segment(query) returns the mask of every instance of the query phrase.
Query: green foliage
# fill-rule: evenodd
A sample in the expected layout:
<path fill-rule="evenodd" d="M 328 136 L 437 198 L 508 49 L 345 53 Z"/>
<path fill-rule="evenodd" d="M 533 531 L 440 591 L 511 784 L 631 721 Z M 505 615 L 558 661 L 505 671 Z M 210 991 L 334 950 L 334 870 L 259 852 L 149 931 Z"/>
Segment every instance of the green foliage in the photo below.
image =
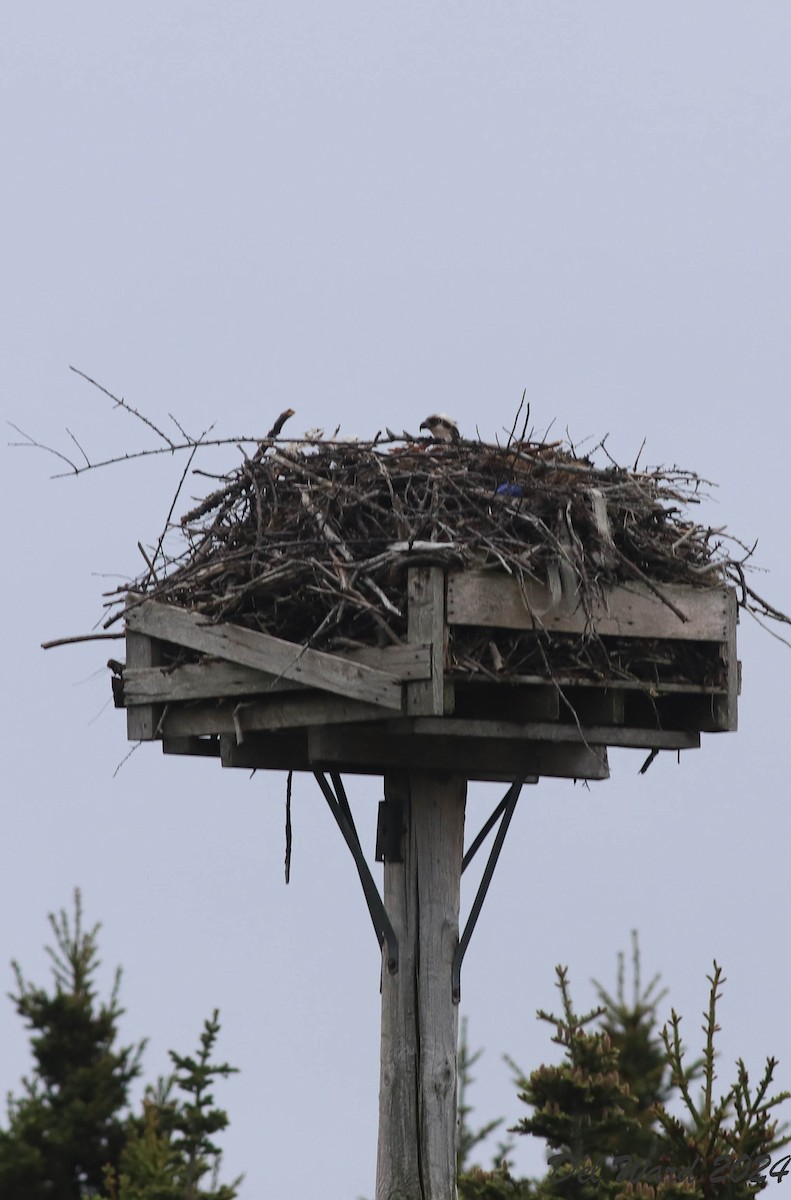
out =
<path fill-rule="evenodd" d="M 518 1075 L 519 1099 L 533 1109 L 532 1115 L 519 1121 L 512 1132 L 543 1138 L 549 1148 L 576 1163 L 632 1152 L 641 1131 L 637 1101 L 619 1072 L 619 1052 L 606 1028 L 589 1028 L 605 1016 L 606 1008 L 602 1006 L 582 1015 L 574 1011 L 566 969 L 557 967 L 557 986 L 561 994 L 562 1012 L 559 1016 L 540 1010 L 537 1016 L 556 1030 L 552 1041 L 564 1049 L 564 1058 L 558 1066 L 541 1066 L 527 1077 Z M 613 1193 L 612 1182 L 605 1177 L 588 1180 L 561 1163 L 540 1189 L 545 1196 L 562 1195 L 570 1200 L 588 1200 L 595 1195 L 605 1198 Z"/>
<path fill-rule="evenodd" d="M 511 1177 L 507 1165 L 502 1165 L 491 1171 L 486 1171 L 476 1166 L 458 1177 L 458 1200 L 533 1200 L 537 1193 L 535 1184 L 529 1180 L 518 1180 Z"/>
<path fill-rule="evenodd" d="M 521 1101 L 530 1106 L 532 1115 L 522 1118 L 510 1132 L 542 1138 L 551 1152 L 549 1174 L 542 1180 L 513 1180 L 505 1166 L 490 1172 L 468 1165 L 459 1179 L 459 1200 L 506 1200 L 510 1197 L 529 1197 L 533 1200 L 708 1200 L 749 1200 L 766 1185 L 771 1164 L 777 1179 L 789 1164 L 774 1157 L 789 1141 L 776 1113 L 789 1094 L 770 1095 L 776 1060 L 769 1057 L 757 1087 L 751 1087 L 744 1061 L 737 1060 L 737 1079 L 719 1099 L 715 1098 L 716 1010 L 724 980 L 715 961 L 704 1025 L 705 1042 L 702 1057 L 689 1063 L 680 1036 L 680 1017 L 672 1010 L 669 1024 L 660 1029 L 656 1009 L 665 992 L 656 993 L 657 976 L 642 990 L 637 939 L 633 939 L 633 996 L 626 998 L 623 956 L 619 956 L 617 987 L 614 998 L 596 984 L 601 1006 L 581 1016 L 574 1011 L 566 968 L 555 969 L 563 1008 L 559 1017 L 539 1010 L 538 1017 L 554 1028 L 553 1042 L 563 1048 L 564 1057 L 558 1066 L 541 1066 L 526 1077 L 510 1059 Z M 681 1102 L 683 1116 L 673 1116 L 668 1106 Z M 763 1183 L 755 1174 L 756 1165 L 763 1173 Z M 692 1096 L 699 1084 L 700 1098 Z"/>
<path fill-rule="evenodd" d="M 214 1106 L 214 1098 L 209 1089 L 216 1077 L 226 1077 L 237 1070 L 226 1063 L 215 1064 L 210 1061 L 220 1029 L 217 1010 L 206 1022 L 200 1038 L 201 1048 L 195 1057 L 183 1056 L 171 1051 L 170 1056 L 176 1069 L 168 1080 L 159 1080 L 156 1087 L 147 1089 L 142 1117 L 129 1122 L 127 1143 L 122 1153 L 119 1171 L 108 1168 L 105 1178 L 107 1200 L 235 1200 L 241 1176 L 230 1185 L 218 1185 L 221 1151 L 210 1139 L 228 1125 L 227 1114 Z M 209 1190 L 201 1185 L 207 1175 Z M 174 1091 L 182 1095 L 173 1099 Z"/>
<path fill-rule="evenodd" d="M 641 967 L 637 934 L 632 932 L 632 995 L 629 1001 L 626 996 L 624 954 L 619 952 L 615 998 L 611 996 L 600 984 L 593 981 L 604 1010 L 601 1023 L 617 1054 L 619 1075 L 636 1101 L 635 1115 L 644 1132 L 642 1137 L 635 1130 L 634 1151 L 649 1156 L 655 1151 L 654 1118 L 654 1105 L 668 1101 L 672 1093 L 671 1073 L 658 1031 L 657 1007 L 667 994 L 667 989 L 656 992 L 660 976 L 656 974 L 643 991 L 641 987 Z M 692 1065 L 689 1080 L 700 1068 L 699 1062 Z"/>
<path fill-rule="evenodd" d="M 737 1079 L 719 1099 L 714 1098 L 714 1083 L 716 1079 L 714 1039 L 720 1028 L 716 1021 L 716 1007 L 722 994 L 719 989 L 725 981 L 720 966 L 714 961 L 712 975 L 707 977 L 710 983 L 709 1006 L 703 1014 L 705 1041 L 702 1059 L 702 1093 L 697 1101 L 693 1098 L 689 1083 L 689 1071 L 684 1064 L 685 1051 L 680 1034 L 681 1017 L 672 1009 L 670 1022 L 661 1031 L 668 1063 L 672 1069 L 674 1086 L 679 1089 L 686 1114 L 683 1121 L 670 1113 L 664 1105 L 657 1105 L 656 1116 L 662 1131 L 665 1151 L 671 1162 L 694 1160 L 694 1175 L 707 1182 L 713 1174 L 728 1175 L 727 1165 L 742 1159 L 754 1161 L 765 1158 L 764 1170 L 769 1167 L 777 1152 L 791 1141 L 786 1134 L 787 1124 L 780 1125 L 776 1110 L 791 1094 L 784 1092 L 768 1097 L 778 1060 L 769 1057 L 755 1091 L 751 1091 L 748 1072 L 742 1059 L 737 1059 Z M 740 1182 L 724 1181 L 716 1193 L 728 1200 L 746 1200 L 754 1195 L 757 1188 L 746 1179 Z M 701 1185 L 699 1195 L 712 1194 Z M 666 1195 L 660 1186 L 658 1194 Z"/>
<path fill-rule="evenodd" d="M 474 1151 L 503 1123 L 498 1119 L 473 1129 L 468 1093 L 481 1051 L 470 1054 L 466 1021 L 462 1023 L 459 1053 L 459 1130 L 457 1159 L 459 1200 L 730 1200 L 750 1200 L 768 1181 L 790 1173 L 791 1158 L 777 1159 L 776 1154 L 791 1141 L 777 1115 L 790 1093 L 771 1094 L 777 1060 L 769 1057 L 757 1085 L 752 1085 L 743 1060 L 737 1059 L 735 1080 L 720 1097 L 715 1096 L 717 1009 L 724 977 L 715 961 L 703 1027 L 703 1055 L 690 1062 L 681 1037 L 681 1019 L 673 1009 L 669 1023 L 659 1028 L 657 975 L 642 989 L 637 939 L 633 939 L 633 990 L 627 999 L 621 954 L 614 997 L 596 983 L 600 1006 L 582 1015 L 575 1012 L 566 968 L 556 968 L 561 1014 L 539 1011 L 538 1018 L 553 1028 L 552 1041 L 563 1049 L 561 1063 L 524 1074 L 510 1058 L 520 1100 L 532 1110 L 508 1132 L 542 1139 L 550 1151 L 550 1173 L 542 1180 L 513 1179 L 506 1160 L 514 1144 L 500 1143 L 491 1171 L 470 1162 Z M 99 965 L 97 938 L 100 925 L 83 930 L 80 892 L 75 890 L 73 915 L 48 916 L 56 946 L 46 948 L 52 964 L 53 986 L 49 991 L 27 983 L 17 962 L 13 966 L 18 990 L 10 997 L 30 1031 L 34 1068 L 19 1097 L 8 1095 L 8 1128 L 0 1128 L 0 1197 L 4 1200 L 83 1200 L 90 1195 L 110 1200 L 236 1200 L 241 1177 L 229 1185 L 218 1182 L 222 1154 L 214 1139 L 229 1124 L 226 1112 L 215 1105 L 212 1087 L 236 1068 L 212 1061 L 220 1027 L 217 1010 L 205 1024 L 194 1057 L 170 1052 L 173 1074 L 147 1088 L 140 1115 L 127 1116 L 129 1084 L 139 1075 L 143 1043 L 116 1049 L 121 971 L 117 969 L 109 1002 L 98 1000 L 93 982 Z M 643 1162 L 642 1174 L 633 1174 L 633 1165 Z"/>
<path fill-rule="evenodd" d="M 49 917 L 56 947 L 47 947 L 55 986 L 49 991 L 26 982 L 17 963 L 13 964 L 18 992 L 10 997 L 30 1029 L 34 1068 L 19 1097 L 8 1096 L 8 1128 L 0 1128 L 0 1197 L 4 1200 L 84 1200 L 91 1195 L 111 1200 L 235 1200 L 240 1179 L 229 1185 L 218 1184 L 221 1151 L 212 1139 L 228 1125 L 227 1113 L 215 1106 L 211 1089 L 216 1077 L 227 1077 L 236 1068 L 211 1062 L 219 1030 L 218 1012 L 206 1021 L 195 1057 L 170 1053 L 174 1069 L 170 1078 L 147 1088 L 141 1116 L 128 1116 L 128 1086 L 140 1073 L 140 1058 L 145 1044 L 116 1049 L 121 971 L 117 969 L 109 1002 L 99 1002 L 93 982 L 99 964 L 97 941 L 100 925 L 83 930 L 81 896 L 76 890 L 72 919 L 63 911 Z"/>
<path fill-rule="evenodd" d="M 185 1194 L 182 1184 L 183 1160 L 168 1134 L 161 1127 L 161 1111 L 158 1105 L 147 1097 L 143 1103 L 143 1116 L 136 1122 L 130 1122 L 127 1141 L 121 1157 L 120 1174 L 108 1165 L 105 1169 L 104 1181 L 108 1200 L 172 1200 L 177 1197 L 181 1200 Z"/>
<path fill-rule="evenodd" d="M 101 1185 L 104 1165 L 118 1162 L 125 1138 L 121 1112 L 126 1107 L 129 1084 L 140 1073 L 139 1061 L 144 1044 L 115 1049 L 117 1022 L 123 1012 L 118 1003 L 121 973 L 118 968 L 109 1002 L 98 1002 L 93 981 L 99 962 L 97 947 L 98 924 L 86 931 L 82 926 L 81 896 L 76 890 L 72 920 L 63 909 L 58 916 L 48 915 L 56 946 L 46 948 L 52 963 L 54 987 L 50 992 L 26 982 L 18 963 L 13 964 L 18 991 L 10 997 L 32 1033 L 31 1048 L 35 1064 L 32 1077 L 23 1079 L 23 1095 L 7 1099 L 8 1128 L 0 1130 L 0 1195 L 5 1200 L 77 1200 Z"/>

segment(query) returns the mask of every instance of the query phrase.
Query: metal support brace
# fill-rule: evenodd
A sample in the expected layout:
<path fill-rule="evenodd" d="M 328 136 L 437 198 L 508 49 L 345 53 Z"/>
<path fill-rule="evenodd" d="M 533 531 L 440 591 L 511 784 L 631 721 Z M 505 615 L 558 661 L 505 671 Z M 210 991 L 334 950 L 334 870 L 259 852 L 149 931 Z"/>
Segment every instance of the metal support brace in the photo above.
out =
<path fill-rule="evenodd" d="M 463 872 L 498 819 L 502 818 L 463 933 L 455 952 L 452 967 L 452 998 L 454 1003 L 459 1003 L 461 992 L 461 965 L 481 910 L 486 895 L 525 779 L 519 779 L 512 784 L 505 796 L 489 818 L 463 858 L 462 867 Z"/>
<path fill-rule="evenodd" d="M 387 969 L 392 975 L 398 972 L 398 940 L 385 911 L 384 905 L 365 858 L 339 772 L 330 772 L 334 791 L 323 772 L 313 772 L 355 862 L 369 912 L 380 947 L 386 942 L 387 948 Z"/>

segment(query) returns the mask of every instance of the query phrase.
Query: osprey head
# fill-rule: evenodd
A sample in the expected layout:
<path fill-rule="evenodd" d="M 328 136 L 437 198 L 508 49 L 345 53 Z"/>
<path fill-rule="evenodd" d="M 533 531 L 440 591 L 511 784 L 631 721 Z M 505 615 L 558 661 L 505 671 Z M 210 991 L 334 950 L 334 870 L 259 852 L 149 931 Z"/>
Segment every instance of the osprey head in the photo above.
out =
<path fill-rule="evenodd" d="M 460 437 L 458 426 L 455 420 L 446 414 L 439 413 L 428 416 L 421 424 L 419 429 L 427 429 L 432 437 L 438 441 L 447 442 L 458 441 Z"/>

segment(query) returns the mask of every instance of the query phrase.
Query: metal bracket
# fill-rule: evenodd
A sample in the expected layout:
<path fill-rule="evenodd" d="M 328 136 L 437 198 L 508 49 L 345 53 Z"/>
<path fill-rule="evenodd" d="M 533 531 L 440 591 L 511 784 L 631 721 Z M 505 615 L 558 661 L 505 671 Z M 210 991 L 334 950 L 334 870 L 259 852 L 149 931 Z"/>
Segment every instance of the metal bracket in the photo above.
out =
<path fill-rule="evenodd" d="M 456 949 L 452 965 L 452 998 L 454 1003 L 460 1003 L 461 987 L 461 965 L 481 910 L 486 895 L 525 779 L 515 781 L 474 840 L 462 861 L 462 872 L 464 871 L 497 821 L 501 818 L 499 827 L 463 933 Z"/>
<path fill-rule="evenodd" d="M 397 974 L 399 953 L 397 937 L 385 911 L 384 905 L 365 858 L 339 772 L 330 772 L 332 788 L 322 772 L 313 772 L 355 862 L 365 898 L 380 948 L 385 942 L 387 946 L 387 968 L 390 974 Z"/>
<path fill-rule="evenodd" d="M 404 806 L 402 801 L 392 798 L 379 802 L 377 826 L 375 858 L 377 862 L 403 863 L 404 819 Z"/>

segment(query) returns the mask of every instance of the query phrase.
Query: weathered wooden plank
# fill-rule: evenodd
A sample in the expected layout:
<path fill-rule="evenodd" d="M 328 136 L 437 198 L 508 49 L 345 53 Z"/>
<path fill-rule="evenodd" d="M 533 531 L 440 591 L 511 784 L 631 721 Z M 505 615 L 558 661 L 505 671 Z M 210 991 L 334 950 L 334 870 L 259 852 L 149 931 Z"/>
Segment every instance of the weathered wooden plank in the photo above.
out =
<path fill-rule="evenodd" d="M 161 704 L 148 704 L 127 710 L 127 737 L 130 741 L 153 740 L 157 734 L 158 725 L 162 712 Z M 132 668 L 153 668 L 160 660 L 160 646 L 149 637 L 134 632 L 126 631 L 126 662 Z"/>
<path fill-rule="evenodd" d="M 127 629 L 219 657 L 225 660 L 263 671 L 327 691 L 400 711 L 402 704 L 402 684 L 393 675 L 361 663 L 353 663 L 331 654 L 302 647 L 290 642 L 231 624 L 210 625 L 202 616 L 171 606 L 151 600 L 126 610 Z"/>
<path fill-rule="evenodd" d="M 553 685 L 565 689 L 583 688 L 597 690 L 639 691 L 653 696 L 668 694 L 694 694 L 714 696 L 727 694 L 727 687 L 706 684 L 669 682 L 651 683 L 635 679 L 619 679 L 605 680 L 560 673 L 553 676 Z M 503 679 L 502 684 L 516 689 L 549 686 L 547 676 L 535 674 L 515 674 Z M 491 687 L 491 679 L 484 675 L 472 675 L 458 671 L 453 677 L 457 687 L 461 684 L 474 688 Z"/>
<path fill-rule="evenodd" d="M 395 735 L 380 727 L 313 726 L 308 730 L 308 755 L 315 767 L 343 765 L 343 770 L 371 766 L 376 774 L 409 763 L 410 769 L 462 773 L 469 779 L 513 779 L 522 775 L 570 778 L 605 779 L 609 775 L 606 747 L 536 742 L 503 738 L 476 739 L 419 735 Z"/>
<path fill-rule="evenodd" d="M 386 722 L 393 736 L 406 737 L 414 734 L 458 740 L 504 738 L 517 742 L 532 739 L 545 742 L 680 749 L 699 745 L 699 731 L 719 731 L 725 728 L 723 710 L 716 697 L 695 696 L 661 699 L 627 713 L 623 724 L 617 724 L 618 712 L 608 715 L 615 723 L 593 722 L 594 712 L 580 716 L 582 731 L 568 722 L 526 720 L 518 713 L 515 720 L 492 716 L 490 705 L 480 714 L 464 704 L 459 718 L 434 718 L 432 725 L 415 726 L 413 719 L 393 722 L 391 710 L 303 689 L 297 692 L 245 703 L 211 701 L 169 705 L 160 721 L 159 736 L 190 738 L 232 733 L 241 737 L 250 732 L 305 727 L 323 723 L 329 725 L 353 723 Z M 662 729 L 656 726 L 657 718 L 662 720 Z M 672 707 L 683 702 L 683 708 Z"/>
<path fill-rule="evenodd" d="M 220 737 L 222 767 L 250 770 L 267 769 L 276 770 L 313 771 L 323 764 L 344 773 L 378 777 L 384 773 L 384 768 L 375 760 L 368 762 L 338 759 L 326 764 L 314 763 L 309 757 L 307 729 L 280 733 L 252 733 L 239 746 L 231 734 Z M 506 769 L 510 764 L 500 759 L 491 767 L 485 760 L 470 760 L 463 770 L 467 780 L 513 783 L 513 776 L 506 773 Z M 525 784 L 537 784 L 539 775 L 533 773 L 525 777 Z M 437 776 L 447 774 L 447 766 L 436 771 Z"/>
<path fill-rule="evenodd" d="M 179 702 L 273 692 L 292 692 L 305 689 L 303 685 L 236 664 L 218 661 L 172 666 L 144 669 L 125 668 L 123 678 L 123 696 L 125 706 L 169 702 Z"/>
<path fill-rule="evenodd" d="M 335 651 L 336 656 L 354 662 L 358 662 L 390 673 L 403 682 L 430 679 L 432 675 L 431 646 L 417 643 L 376 647 L 364 647 L 351 650 Z"/>
<path fill-rule="evenodd" d="M 240 665 L 219 660 L 205 660 L 199 663 L 139 669 L 126 667 L 123 677 L 123 698 L 125 706 L 134 705 L 296 691 L 306 688 L 304 684 Z M 337 656 L 384 670 L 402 681 L 431 678 L 430 648 L 422 645 L 410 646 L 405 645 L 382 648 L 373 647 Z"/>
<path fill-rule="evenodd" d="M 414 683 L 407 688 L 407 712 L 411 714 L 432 714 L 441 715 L 445 710 L 444 669 L 447 640 L 447 628 L 444 615 L 445 597 L 445 578 L 443 569 L 436 566 L 411 568 L 408 572 L 408 639 L 410 643 L 427 643 L 430 647 L 432 675 L 427 681 Z"/>
<path fill-rule="evenodd" d="M 211 703 L 169 707 L 161 722 L 162 734 L 171 737 L 190 737 L 226 734 L 234 734 L 238 737 L 250 732 L 296 728 L 323 723 L 330 724 L 389 719 L 393 716 L 391 709 L 339 697 L 301 692 L 248 703 Z"/>
<path fill-rule="evenodd" d="M 662 593 L 688 618 L 684 622 L 645 585 L 636 583 L 608 589 L 605 600 L 593 605 L 593 626 L 599 635 L 727 642 L 736 619 L 730 588 L 696 588 L 680 585 L 661 585 Z M 582 633 L 588 625 L 586 614 L 579 604 L 568 612 L 566 605 L 553 607 L 548 586 L 526 581 L 523 590 L 517 580 L 503 573 L 475 571 L 449 572 L 447 586 L 447 619 L 449 624 L 526 629 L 542 628 L 558 632 Z"/>
<path fill-rule="evenodd" d="M 469 720 L 453 718 L 426 718 L 405 718 L 397 722 L 388 721 L 386 731 L 396 737 L 425 736 L 457 739 L 461 742 L 494 739 L 505 739 L 514 742 L 562 744 L 642 748 L 681 749 L 697 748 L 700 744 L 700 736 L 698 732 L 614 726 L 581 726 L 551 722 L 528 722 L 522 723 L 494 720 Z"/>
<path fill-rule="evenodd" d="M 738 727 L 738 697 L 740 689 L 740 665 L 737 658 L 736 629 L 738 614 L 736 592 L 731 590 L 732 619 L 728 625 L 727 635 L 720 648 L 721 658 L 725 666 L 728 688 L 726 695 L 719 698 L 715 703 L 716 718 L 721 729 L 725 731 L 735 731 Z"/>

